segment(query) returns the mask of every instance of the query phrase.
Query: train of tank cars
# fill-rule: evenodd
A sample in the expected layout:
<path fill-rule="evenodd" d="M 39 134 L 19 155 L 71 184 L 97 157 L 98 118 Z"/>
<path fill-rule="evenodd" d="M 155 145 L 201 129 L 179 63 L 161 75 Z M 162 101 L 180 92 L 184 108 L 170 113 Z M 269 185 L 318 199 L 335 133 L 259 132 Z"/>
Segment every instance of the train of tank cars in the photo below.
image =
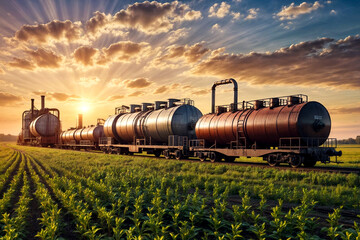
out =
<path fill-rule="evenodd" d="M 191 157 L 196 157 L 203 161 L 208 159 L 212 162 L 221 161 L 233 162 L 237 157 L 261 157 L 272 166 L 287 163 L 294 167 L 304 166 L 311 167 L 318 162 L 326 163 L 330 161 L 330 156 L 341 156 L 341 151 L 336 151 L 336 139 L 329 138 L 331 123 L 329 113 L 323 105 L 315 101 L 308 101 L 308 97 L 302 94 L 296 95 L 256 100 L 238 103 L 238 88 L 237 83 L 233 78 L 214 82 L 212 88 L 211 113 L 203 115 L 191 99 L 171 99 L 138 105 L 123 106 L 115 108 L 115 114 L 110 116 L 106 120 L 98 118 L 97 125 L 82 127 L 82 115 L 79 115 L 78 127 L 62 131 L 60 121 L 60 113 L 58 109 L 50 108 L 45 108 L 45 97 L 41 96 L 41 110 L 35 108 L 33 98 L 31 102 L 31 109 L 23 112 L 22 117 L 22 130 L 18 138 L 18 144 L 75 149 L 97 149 L 105 153 L 122 154 L 129 154 L 145 152 L 157 156 L 164 155 L 165 158 L 174 158 L 179 159 Z M 215 106 L 215 92 L 217 85 L 234 84 L 234 101 L 229 105 Z"/>

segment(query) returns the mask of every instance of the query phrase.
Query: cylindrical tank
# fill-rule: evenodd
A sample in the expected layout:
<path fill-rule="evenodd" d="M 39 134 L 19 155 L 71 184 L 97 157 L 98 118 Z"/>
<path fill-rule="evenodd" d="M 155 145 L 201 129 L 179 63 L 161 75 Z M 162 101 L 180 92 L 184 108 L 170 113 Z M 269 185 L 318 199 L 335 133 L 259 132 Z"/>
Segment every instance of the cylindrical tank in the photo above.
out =
<path fill-rule="evenodd" d="M 99 139 L 104 136 L 104 127 L 101 125 L 97 125 L 99 126 L 95 126 L 86 128 L 85 127 L 81 133 L 81 139 L 84 140 L 88 140 L 96 143 L 99 142 Z"/>
<path fill-rule="evenodd" d="M 305 143 L 308 138 L 318 139 L 315 144 L 320 145 L 324 143 L 330 134 L 331 124 L 330 115 L 324 106 L 317 102 L 307 102 L 299 104 L 281 106 L 270 108 L 261 108 L 257 110 L 252 109 L 248 109 L 244 111 L 228 112 L 221 114 L 209 114 L 202 117 L 196 124 L 196 134 L 198 139 L 205 139 L 208 143 L 227 144 L 237 140 L 237 136 L 246 138 L 247 145 L 255 143 L 259 146 L 266 147 L 275 146 L 279 145 L 280 138 L 301 138 Z"/>
<path fill-rule="evenodd" d="M 184 105 L 177 106 L 165 109 L 161 109 L 154 111 L 150 112 L 146 117 L 143 123 L 144 135 L 151 138 L 153 140 L 164 143 L 168 142 L 168 136 L 171 135 L 187 136 L 190 139 L 196 138 L 195 131 L 195 125 L 198 120 L 202 115 L 199 109 L 191 105 L 184 104 Z"/>
<path fill-rule="evenodd" d="M 136 129 L 138 117 L 142 115 L 143 112 L 136 112 L 132 113 L 129 113 L 123 114 L 117 119 L 116 124 L 116 132 L 122 142 L 132 142 L 134 138 L 134 137 L 138 137 L 138 134 L 136 133 Z"/>
<path fill-rule="evenodd" d="M 76 141 L 78 141 L 82 140 L 81 135 L 81 134 L 84 129 L 82 127 L 81 129 L 77 129 L 74 134 L 74 137 Z"/>
<path fill-rule="evenodd" d="M 74 134 L 75 134 L 76 129 L 74 129 L 66 131 L 65 135 L 65 139 L 66 141 L 70 141 L 75 140 Z"/>
<path fill-rule="evenodd" d="M 46 113 L 41 115 L 31 122 L 30 127 L 30 131 L 34 136 L 39 137 L 50 137 L 55 136 L 55 134 L 59 131 L 60 123 L 58 118 L 54 115 L 50 113 Z"/>
<path fill-rule="evenodd" d="M 109 137 L 114 138 L 119 141 L 120 139 L 118 135 L 117 136 L 116 127 L 116 123 L 118 119 L 122 114 L 117 114 L 115 115 L 109 116 L 106 120 L 103 127 L 104 127 L 104 133 L 106 137 Z"/>

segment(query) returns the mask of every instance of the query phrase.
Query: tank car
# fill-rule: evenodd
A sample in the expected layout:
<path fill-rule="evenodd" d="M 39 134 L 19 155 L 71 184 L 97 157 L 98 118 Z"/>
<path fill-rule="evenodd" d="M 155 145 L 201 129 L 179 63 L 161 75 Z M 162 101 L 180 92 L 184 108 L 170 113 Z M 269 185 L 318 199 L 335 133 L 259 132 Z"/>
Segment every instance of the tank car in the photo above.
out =
<path fill-rule="evenodd" d="M 237 83 L 234 79 L 228 79 L 215 82 L 212 88 L 212 112 L 201 117 L 195 127 L 197 138 L 202 140 L 201 144 L 204 148 L 209 147 L 227 149 L 219 152 L 209 151 L 211 152 L 201 151 L 197 153 L 204 158 L 207 156 L 214 161 L 224 158 L 230 161 L 236 156 L 259 156 L 268 161 L 270 165 L 276 165 L 282 162 L 288 162 L 294 167 L 299 167 L 302 163 L 307 166 L 313 166 L 318 161 L 326 162 L 329 161 L 329 156 L 342 155 L 332 147 L 321 147 L 328 139 L 331 128 L 331 121 L 329 113 L 323 105 L 314 101 L 308 101 L 308 97 L 300 94 L 298 95 L 255 100 L 247 102 L 243 102 L 239 110 L 237 95 L 238 88 Z M 217 86 L 231 83 L 234 85 L 234 101 L 229 107 L 219 106 L 215 112 L 215 89 Z M 232 149 L 244 149 L 247 153 L 241 153 Z"/>
<path fill-rule="evenodd" d="M 195 125 L 197 121 L 202 115 L 199 109 L 193 106 L 193 101 L 189 99 L 168 99 L 168 101 L 156 101 L 155 104 L 145 103 L 138 105 L 132 104 L 130 107 L 124 106 L 115 109 L 115 115 L 110 116 L 104 123 L 104 132 L 107 139 L 103 144 L 104 151 L 117 152 L 134 152 L 145 151 L 152 152 L 157 156 L 163 151 L 167 152 L 169 148 L 180 148 L 172 145 L 179 145 L 179 141 L 185 141 L 196 138 L 195 129 Z M 183 150 L 180 154 L 184 154 Z"/>
<path fill-rule="evenodd" d="M 18 144 L 27 145 L 53 146 L 58 143 L 58 136 L 61 131 L 60 120 L 60 113 L 58 109 L 54 108 L 45 108 L 45 96 L 41 96 L 41 110 L 36 109 L 34 103 L 34 99 L 31 99 L 31 109 L 23 112 L 22 117 L 22 130 L 20 135 L 18 139 Z"/>
<path fill-rule="evenodd" d="M 77 128 L 71 128 L 65 131 L 60 134 L 60 147 L 64 148 L 79 149 L 98 149 L 99 140 L 104 136 L 104 129 L 101 119 L 98 119 L 97 124 L 86 127 L 83 127 L 82 118 L 83 120 L 82 114 L 78 114 L 78 124 Z"/>

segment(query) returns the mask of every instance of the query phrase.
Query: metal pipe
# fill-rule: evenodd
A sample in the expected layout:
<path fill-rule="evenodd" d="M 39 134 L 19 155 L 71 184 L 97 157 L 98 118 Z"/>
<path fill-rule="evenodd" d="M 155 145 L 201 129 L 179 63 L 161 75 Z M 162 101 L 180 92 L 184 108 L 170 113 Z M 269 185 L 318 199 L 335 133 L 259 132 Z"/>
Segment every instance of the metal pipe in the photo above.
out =
<path fill-rule="evenodd" d="M 233 100 L 234 109 L 232 110 L 237 111 L 238 99 L 238 86 L 236 80 L 235 80 L 231 78 L 229 79 L 228 79 L 217 81 L 213 84 L 212 89 L 212 100 L 211 109 L 211 113 L 215 113 L 215 92 L 216 86 L 228 84 L 233 83 L 234 87 L 233 89 L 234 91 L 234 102 Z"/>
<path fill-rule="evenodd" d="M 78 114 L 78 120 L 77 129 L 79 129 L 83 128 L 83 114 Z"/>
<path fill-rule="evenodd" d="M 41 97 L 41 109 L 42 111 L 45 107 L 45 97 L 43 94 Z"/>
<path fill-rule="evenodd" d="M 34 99 L 31 99 L 31 116 L 33 119 L 34 113 Z"/>

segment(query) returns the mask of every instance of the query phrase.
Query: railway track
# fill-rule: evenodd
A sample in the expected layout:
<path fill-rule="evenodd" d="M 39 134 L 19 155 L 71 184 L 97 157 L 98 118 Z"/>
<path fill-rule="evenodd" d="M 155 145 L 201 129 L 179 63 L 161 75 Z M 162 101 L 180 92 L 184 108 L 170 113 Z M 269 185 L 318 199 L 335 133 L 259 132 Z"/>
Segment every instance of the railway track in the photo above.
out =
<path fill-rule="evenodd" d="M 348 174 L 352 173 L 360 175 L 360 168 L 339 167 L 329 166 L 317 166 L 309 168 L 305 167 L 293 168 L 285 164 L 273 167 L 268 165 L 267 163 L 255 162 L 240 161 L 232 162 L 225 162 L 223 161 L 219 162 L 201 161 L 197 159 L 189 158 L 191 159 L 183 159 L 179 160 L 173 159 L 168 159 L 175 161 L 194 162 L 208 164 L 221 164 L 239 166 L 248 166 L 253 167 L 266 168 L 282 170 L 288 170 L 302 172 L 322 172 L 335 173 Z M 134 154 L 133 157 L 150 158 L 162 160 L 169 160 L 162 157 L 157 157 L 150 155 Z M 86 151 L 93 153 L 104 154 L 104 152 L 91 150 L 92 151 Z M 78 151 L 80 150 L 65 149 L 64 150 Z"/>

